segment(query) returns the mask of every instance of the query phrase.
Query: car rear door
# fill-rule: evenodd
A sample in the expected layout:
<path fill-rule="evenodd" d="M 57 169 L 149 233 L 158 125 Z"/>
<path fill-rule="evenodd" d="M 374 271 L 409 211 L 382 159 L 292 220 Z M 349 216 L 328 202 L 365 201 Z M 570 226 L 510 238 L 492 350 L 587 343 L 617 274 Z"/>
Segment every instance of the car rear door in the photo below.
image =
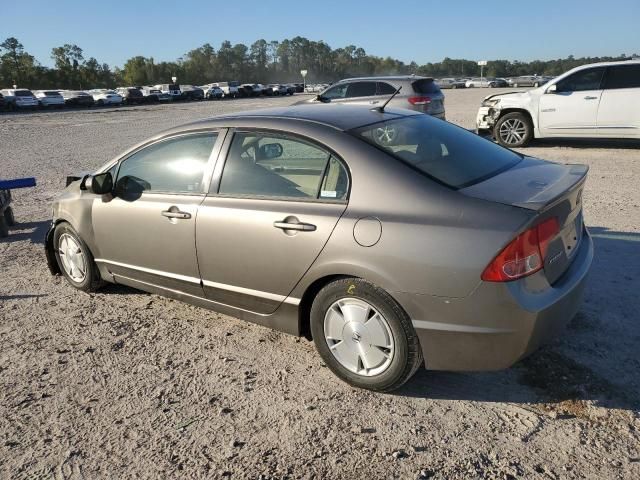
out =
<path fill-rule="evenodd" d="M 557 82 L 555 92 L 549 90 L 540 97 L 539 108 L 539 127 L 544 136 L 597 136 L 597 114 L 602 93 L 601 86 L 605 67 L 595 67 L 579 71 Z"/>
<path fill-rule="evenodd" d="M 640 63 L 625 65 L 617 65 L 608 67 L 605 75 L 604 86 L 597 116 L 598 135 L 606 137 L 640 137 Z"/>
<path fill-rule="evenodd" d="M 106 267 L 117 280 L 132 280 L 193 295 L 203 296 L 195 249 L 195 227 L 198 210 L 207 190 L 206 173 L 211 168 L 210 159 L 218 138 L 218 132 L 200 132 L 174 136 L 154 143 L 135 152 L 124 159 L 112 170 L 115 180 L 114 195 L 104 196 L 93 201 L 92 224 L 98 249 L 95 261 Z"/>
<path fill-rule="evenodd" d="M 349 104 L 366 105 L 377 103 L 380 99 L 376 97 L 377 87 L 377 82 L 373 81 L 356 81 L 348 83 L 346 94 L 346 100 Z"/>
<path fill-rule="evenodd" d="M 220 161 L 216 165 L 210 191 L 200 208 L 197 221 L 196 240 L 199 268 L 207 298 L 216 302 L 262 314 L 273 313 L 284 300 L 297 304 L 298 300 L 286 298 L 323 249 L 347 204 L 349 177 L 344 164 L 324 147 L 309 140 L 289 134 L 246 130 L 238 130 L 227 138 Z"/>

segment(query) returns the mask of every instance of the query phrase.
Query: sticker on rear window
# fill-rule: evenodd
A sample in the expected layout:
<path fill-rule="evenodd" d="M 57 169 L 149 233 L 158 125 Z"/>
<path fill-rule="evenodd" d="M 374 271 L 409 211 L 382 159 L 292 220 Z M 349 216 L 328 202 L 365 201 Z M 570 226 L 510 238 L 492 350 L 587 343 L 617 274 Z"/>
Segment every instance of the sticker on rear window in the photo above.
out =
<path fill-rule="evenodd" d="M 337 198 L 337 192 L 335 191 L 322 190 L 321 193 L 321 197 Z"/>

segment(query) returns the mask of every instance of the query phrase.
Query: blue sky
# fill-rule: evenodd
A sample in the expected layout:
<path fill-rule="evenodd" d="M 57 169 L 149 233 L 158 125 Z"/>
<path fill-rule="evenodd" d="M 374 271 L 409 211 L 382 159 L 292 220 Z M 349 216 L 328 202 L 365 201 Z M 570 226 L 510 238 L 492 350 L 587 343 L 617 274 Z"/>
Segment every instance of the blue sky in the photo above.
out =
<path fill-rule="evenodd" d="M 530 60 L 577 56 L 595 56 L 640 53 L 640 0 L 577 1 L 573 0 L 539 0 L 535 2 L 446 0 L 436 2 L 427 0 L 375 1 L 294 0 L 286 1 L 182 0 L 140 0 L 101 2 L 69 0 L 50 1 L 30 0 L 28 8 L 22 1 L 3 2 L 1 37 L 15 36 L 43 65 L 51 65 L 50 52 L 52 47 L 74 42 L 84 50 L 85 58 L 94 57 L 113 66 L 121 66 L 127 58 L 137 55 L 151 56 L 158 60 L 174 60 L 189 50 L 210 42 L 216 49 L 223 40 L 250 45 L 255 39 L 280 40 L 298 35 L 327 42 L 332 48 L 353 44 L 362 47 L 370 54 L 395 57 L 407 62 L 414 60 L 420 64 L 445 58 Z"/>

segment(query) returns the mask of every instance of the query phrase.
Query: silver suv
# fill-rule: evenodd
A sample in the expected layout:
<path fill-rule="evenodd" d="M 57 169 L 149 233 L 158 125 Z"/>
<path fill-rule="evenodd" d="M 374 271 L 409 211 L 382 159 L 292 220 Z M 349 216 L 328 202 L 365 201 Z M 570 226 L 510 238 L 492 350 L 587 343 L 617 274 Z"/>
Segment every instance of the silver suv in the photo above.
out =
<path fill-rule="evenodd" d="M 391 101 L 389 105 L 394 107 L 412 109 L 445 120 L 444 95 L 432 78 L 409 75 L 404 76 L 388 76 L 351 78 L 342 80 L 330 86 L 315 97 L 297 103 L 335 103 L 368 104 L 374 107 L 380 106 L 401 87 L 400 91 Z"/>

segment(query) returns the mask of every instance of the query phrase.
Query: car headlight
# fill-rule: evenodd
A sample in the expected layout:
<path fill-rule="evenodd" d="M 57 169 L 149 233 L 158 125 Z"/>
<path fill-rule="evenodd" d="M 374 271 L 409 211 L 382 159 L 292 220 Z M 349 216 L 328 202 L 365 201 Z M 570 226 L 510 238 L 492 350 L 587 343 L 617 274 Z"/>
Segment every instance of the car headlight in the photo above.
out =
<path fill-rule="evenodd" d="M 500 99 L 487 99 L 482 102 L 482 106 L 487 107 L 493 107 L 500 103 Z"/>

